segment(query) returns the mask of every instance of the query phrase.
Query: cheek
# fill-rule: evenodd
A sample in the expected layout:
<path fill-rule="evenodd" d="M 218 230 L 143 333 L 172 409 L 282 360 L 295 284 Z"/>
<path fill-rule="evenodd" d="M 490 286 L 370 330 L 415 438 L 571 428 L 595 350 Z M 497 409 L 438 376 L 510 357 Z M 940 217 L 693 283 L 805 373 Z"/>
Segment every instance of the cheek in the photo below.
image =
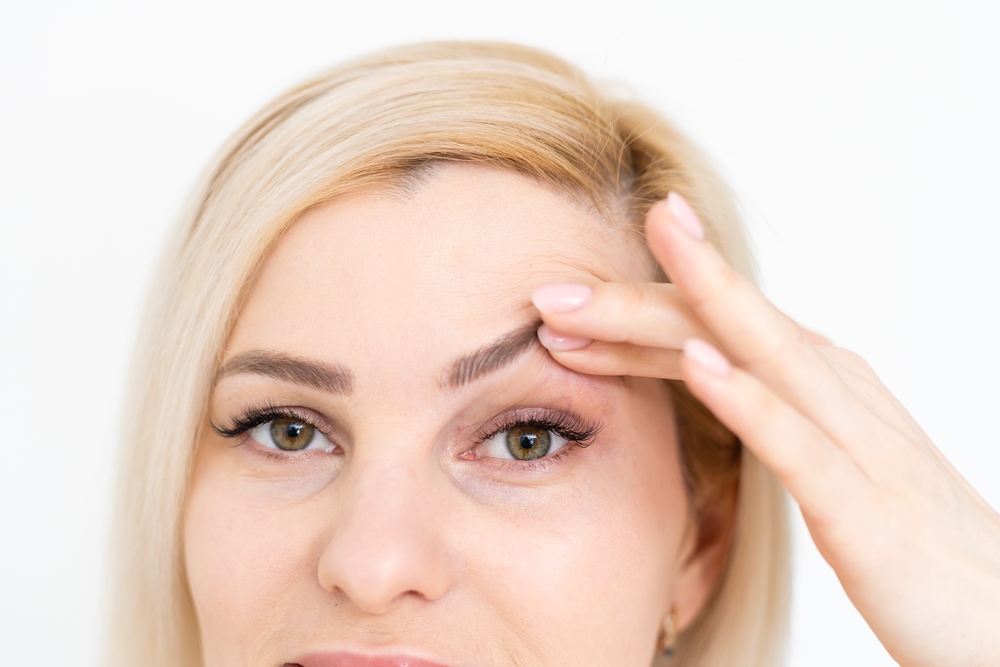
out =
<path fill-rule="evenodd" d="M 184 535 L 184 558 L 190 589 L 197 613 L 207 665 L 227 664 L 239 656 L 245 665 L 262 648 L 282 641 L 271 636 L 282 624 L 276 620 L 296 616 L 294 600 L 302 601 L 315 593 L 317 558 L 311 522 L 299 520 L 299 513 L 270 506 L 284 502 L 278 497 L 262 503 L 262 495 L 254 493 L 254 484 L 205 458 L 199 456 L 185 512 Z"/>
<path fill-rule="evenodd" d="M 469 521 L 473 529 L 467 544 L 476 548 L 463 559 L 475 567 L 475 578 L 484 588 L 483 597 L 494 601 L 503 622 L 543 665 L 576 664 L 648 665 L 660 617 L 665 612 L 678 552 L 686 529 L 687 505 L 673 436 L 640 442 L 637 435 L 634 442 L 607 442 L 582 453 L 586 458 L 586 469 L 577 482 L 565 488 L 542 493 L 486 520 Z"/>

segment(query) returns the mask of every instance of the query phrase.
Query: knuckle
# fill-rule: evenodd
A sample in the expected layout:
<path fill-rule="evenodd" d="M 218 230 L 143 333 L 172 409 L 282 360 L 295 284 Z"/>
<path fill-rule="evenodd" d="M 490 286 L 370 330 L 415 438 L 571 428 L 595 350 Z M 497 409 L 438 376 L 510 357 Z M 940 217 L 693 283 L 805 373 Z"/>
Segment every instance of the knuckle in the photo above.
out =
<path fill-rule="evenodd" d="M 606 314 L 613 317 L 621 317 L 633 315 L 640 315 L 656 311 L 662 308 L 664 304 L 663 296 L 658 288 L 662 285 L 655 283 L 625 282 L 615 284 L 613 298 L 608 302 Z"/>
<path fill-rule="evenodd" d="M 628 337 L 628 332 L 634 319 L 636 298 L 635 287 L 630 283 L 607 283 L 602 285 L 597 295 L 598 307 L 588 312 L 586 317 L 599 332 L 599 337 L 608 342 L 624 342 Z"/>
<path fill-rule="evenodd" d="M 716 293 L 726 293 L 738 291 L 744 284 L 744 279 L 732 269 L 724 262 L 720 260 L 714 264 L 708 274 L 710 280 L 710 284 Z"/>
<path fill-rule="evenodd" d="M 742 285 L 742 278 L 736 273 L 720 258 L 717 262 L 712 262 L 705 268 L 698 285 L 688 291 L 688 299 L 692 306 L 697 309 L 708 305 L 723 295 L 737 291 Z"/>
<path fill-rule="evenodd" d="M 635 308 L 640 312 L 646 314 L 655 313 L 663 310 L 668 304 L 664 291 L 667 286 L 661 283 L 632 283 L 634 290 Z"/>
<path fill-rule="evenodd" d="M 629 309 L 634 310 L 644 309 L 648 307 L 649 298 L 648 291 L 644 283 L 632 282 L 621 283 L 621 303 Z"/>
<path fill-rule="evenodd" d="M 841 348 L 830 348 L 823 351 L 829 360 L 835 364 L 867 380 L 877 380 L 877 376 L 872 368 L 863 357 L 853 351 Z"/>
<path fill-rule="evenodd" d="M 783 406 L 777 397 L 769 391 L 758 391 L 754 393 L 754 399 L 751 404 L 753 413 L 765 420 L 772 421 L 780 416 Z"/>
<path fill-rule="evenodd" d="M 808 341 L 804 333 L 797 329 L 790 329 L 788 334 L 764 346 L 758 354 L 746 360 L 744 364 L 746 368 L 755 374 L 759 373 L 772 376 L 786 369 L 798 367 L 798 360 Z"/>

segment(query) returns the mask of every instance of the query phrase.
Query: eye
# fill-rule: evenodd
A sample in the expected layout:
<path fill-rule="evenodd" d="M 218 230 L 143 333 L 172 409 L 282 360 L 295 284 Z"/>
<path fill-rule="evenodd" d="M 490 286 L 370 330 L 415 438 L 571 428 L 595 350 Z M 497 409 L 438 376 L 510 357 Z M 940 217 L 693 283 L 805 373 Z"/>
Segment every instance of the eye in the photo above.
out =
<path fill-rule="evenodd" d="M 543 426 L 526 423 L 513 426 L 506 430 L 501 431 L 482 442 L 482 452 L 484 456 L 495 458 L 528 461 L 536 460 L 563 449 L 570 441 L 557 433 Z"/>
<path fill-rule="evenodd" d="M 276 418 L 253 428 L 248 432 L 251 438 L 266 448 L 292 452 L 317 449 L 330 451 L 332 445 L 328 438 L 321 433 L 311 424 L 301 419 L 289 416 Z"/>

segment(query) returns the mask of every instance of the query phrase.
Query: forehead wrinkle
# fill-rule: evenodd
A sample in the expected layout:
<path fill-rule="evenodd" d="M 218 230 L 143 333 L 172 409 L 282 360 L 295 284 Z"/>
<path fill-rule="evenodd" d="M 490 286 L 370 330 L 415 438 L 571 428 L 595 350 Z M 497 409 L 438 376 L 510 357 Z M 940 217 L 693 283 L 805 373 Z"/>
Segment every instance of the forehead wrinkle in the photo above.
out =
<path fill-rule="evenodd" d="M 588 276 L 598 282 L 643 281 L 656 280 L 658 265 L 646 247 L 635 240 L 622 237 L 613 232 L 610 236 L 601 235 L 597 238 L 575 238 L 572 243 L 555 248 L 544 257 L 526 255 L 518 262 L 500 267 L 478 266 L 478 270 L 497 279 L 496 284 L 504 286 L 504 292 L 525 290 L 529 291 L 547 282 L 585 281 Z"/>
<path fill-rule="evenodd" d="M 537 312 L 530 300 L 530 293 L 536 288 L 548 283 L 599 283 L 620 281 L 630 279 L 611 267 L 596 266 L 595 263 L 584 258 L 561 258 L 543 266 L 527 263 L 522 271 L 515 271 L 513 277 L 508 269 L 483 269 L 496 289 L 490 290 L 488 299 L 483 292 L 472 293 L 466 292 L 454 295 L 461 297 L 464 302 L 474 303 L 491 302 L 490 311 L 496 313 Z M 509 304 L 502 307 L 498 304 Z"/>

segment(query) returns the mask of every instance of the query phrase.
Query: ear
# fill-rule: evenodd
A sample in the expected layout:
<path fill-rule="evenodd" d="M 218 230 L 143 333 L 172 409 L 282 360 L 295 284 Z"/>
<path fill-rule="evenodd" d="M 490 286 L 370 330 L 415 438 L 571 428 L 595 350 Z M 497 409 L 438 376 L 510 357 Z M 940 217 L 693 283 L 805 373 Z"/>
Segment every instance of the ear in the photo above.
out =
<path fill-rule="evenodd" d="M 739 486 L 734 484 L 709 502 L 695 508 L 678 562 L 672 601 L 678 617 L 678 629 L 682 630 L 688 627 L 700 613 L 711 596 L 728 560 L 733 540 Z"/>

